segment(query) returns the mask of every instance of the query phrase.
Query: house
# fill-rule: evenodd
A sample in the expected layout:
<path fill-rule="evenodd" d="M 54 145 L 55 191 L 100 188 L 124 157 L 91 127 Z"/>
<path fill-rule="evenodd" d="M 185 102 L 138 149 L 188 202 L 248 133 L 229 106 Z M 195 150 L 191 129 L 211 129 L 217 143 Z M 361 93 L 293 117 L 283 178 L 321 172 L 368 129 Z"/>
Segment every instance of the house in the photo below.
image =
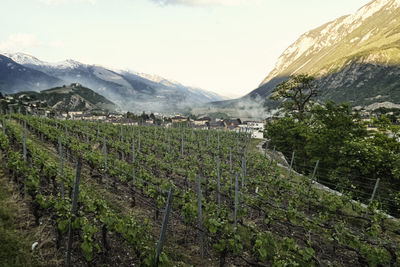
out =
<path fill-rule="evenodd" d="M 105 115 L 101 115 L 93 116 L 95 115 L 90 115 L 87 117 L 89 120 L 98 121 L 103 121 L 107 118 L 106 117 Z"/>
<path fill-rule="evenodd" d="M 259 139 L 263 139 L 264 137 L 264 133 L 262 131 L 258 131 L 258 130 L 256 131 L 251 131 L 251 138 Z"/>
<path fill-rule="evenodd" d="M 186 122 L 187 120 L 187 118 L 182 116 L 176 116 L 172 118 L 171 119 L 173 123 L 175 123 Z"/>
<path fill-rule="evenodd" d="M 69 111 L 69 115 L 74 116 L 79 115 L 83 115 L 83 111 Z"/>
<path fill-rule="evenodd" d="M 249 121 L 244 123 L 247 124 L 247 127 L 253 129 L 260 130 L 264 130 L 264 126 L 265 126 L 264 122 Z"/>
<path fill-rule="evenodd" d="M 86 115 L 82 118 L 85 120 L 94 121 L 100 120 L 101 121 L 106 120 L 106 116 L 104 115 Z"/>
<path fill-rule="evenodd" d="M 238 126 L 242 123 L 240 119 L 232 119 L 228 120 L 224 120 L 223 123 L 226 129 L 227 128 L 235 128 L 240 127 Z"/>
<path fill-rule="evenodd" d="M 122 119 L 124 116 L 121 114 L 114 113 L 110 113 L 109 115 L 108 113 L 108 118 L 111 119 Z"/>
<path fill-rule="evenodd" d="M 81 87 L 83 86 L 79 83 L 73 83 L 69 86 L 73 88 Z"/>
<path fill-rule="evenodd" d="M 209 129 L 224 129 L 225 127 L 225 125 L 223 121 L 215 121 L 217 122 L 213 122 L 209 124 Z"/>
<path fill-rule="evenodd" d="M 212 119 L 208 117 L 205 117 L 201 118 L 194 120 L 194 125 L 197 126 L 203 126 L 209 124 L 211 120 Z"/>
<path fill-rule="evenodd" d="M 62 114 L 61 112 L 61 117 L 62 119 L 66 119 L 68 117 L 68 113 L 64 112 Z"/>
<path fill-rule="evenodd" d="M 251 121 L 247 121 L 244 125 L 245 125 L 243 129 L 247 132 L 251 133 L 251 137 L 253 138 L 262 139 L 263 137 L 263 135 L 265 124 L 264 122 Z"/>
<path fill-rule="evenodd" d="M 74 120 L 80 120 L 83 115 L 83 111 L 69 111 L 68 113 L 70 117 Z"/>

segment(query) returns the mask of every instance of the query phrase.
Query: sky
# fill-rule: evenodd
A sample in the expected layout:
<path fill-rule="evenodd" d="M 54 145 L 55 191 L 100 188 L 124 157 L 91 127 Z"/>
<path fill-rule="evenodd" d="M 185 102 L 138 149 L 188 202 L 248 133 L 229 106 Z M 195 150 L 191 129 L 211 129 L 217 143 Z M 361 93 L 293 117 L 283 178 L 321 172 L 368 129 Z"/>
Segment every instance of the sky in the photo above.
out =
<path fill-rule="evenodd" d="M 256 88 L 273 68 L 280 54 L 302 34 L 340 16 L 352 13 L 370 1 L 367 0 L 128 0 L 0 0 L 0 7 L 0 52 L 24 52 L 45 61 L 53 62 L 72 59 L 88 64 L 97 64 L 112 68 L 125 69 L 162 76 L 184 84 L 197 87 L 231 97 L 243 96 Z"/>

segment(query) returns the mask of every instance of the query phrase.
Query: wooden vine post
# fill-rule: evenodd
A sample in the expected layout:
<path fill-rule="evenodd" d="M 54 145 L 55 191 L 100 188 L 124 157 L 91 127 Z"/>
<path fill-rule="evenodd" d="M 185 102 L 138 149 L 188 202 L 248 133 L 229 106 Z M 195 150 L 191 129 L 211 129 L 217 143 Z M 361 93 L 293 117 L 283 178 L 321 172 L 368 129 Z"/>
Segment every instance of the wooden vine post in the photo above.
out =
<path fill-rule="evenodd" d="M 312 176 L 310 180 L 308 189 L 307 194 L 307 196 L 309 196 L 311 189 L 312 184 L 314 180 L 316 173 L 319 163 L 319 161 L 318 159 L 314 168 Z"/>
<path fill-rule="evenodd" d="M 246 167 L 245 165 L 246 159 L 247 158 L 243 157 L 242 162 L 242 174 L 241 172 L 242 176 L 242 180 L 241 183 L 242 181 L 241 187 L 244 188 L 245 186 L 245 171 Z"/>
<path fill-rule="evenodd" d="M 200 255 L 203 259 L 204 255 L 204 235 L 203 228 L 202 209 L 202 202 L 201 183 L 200 174 L 197 174 L 197 179 L 198 203 L 198 211 L 199 229 L 199 235 L 200 251 Z"/>
<path fill-rule="evenodd" d="M 181 146 L 181 156 L 184 157 L 184 133 L 182 133 Z"/>
<path fill-rule="evenodd" d="M 290 178 L 293 165 L 295 152 L 293 150 L 291 160 L 288 172 L 288 178 Z"/>
<path fill-rule="evenodd" d="M 71 257 L 72 239 L 73 233 L 72 224 L 72 220 L 75 218 L 77 210 L 77 204 L 79 193 L 79 189 L 80 177 L 82 165 L 82 161 L 81 157 L 78 157 L 78 159 L 76 169 L 76 174 L 75 178 L 73 194 L 72 203 L 72 210 L 71 212 L 72 216 L 69 223 L 68 230 L 68 241 L 66 255 L 66 266 L 69 267 L 71 266 Z"/>
<path fill-rule="evenodd" d="M 138 135 L 138 153 L 140 153 L 141 147 L 141 137 L 140 130 L 139 128 Z"/>
<path fill-rule="evenodd" d="M 230 147 L 229 162 L 230 160 L 230 182 L 232 186 L 233 180 L 233 176 L 232 178 L 233 174 L 233 171 L 232 173 L 233 168 L 232 159 L 232 147 Z"/>
<path fill-rule="evenodd" d="M 135 141 L 133 137 L 132 140 L 132 177 L 133 187 L 132 206 L 134 207 L 136 204 L 135 196 L 136 184 L 135 168 L 134 163 L 135 165 Z"/>
<path fill-rule="evenodd" d="M 61 197 L 64 198 L 65 196 L 65 191 L 63 179 L 63 156 L 62 145 L 62 141 L 61 136 L 58 136 L 58 144 L 59 156 L 60 168 L 61 186 Z"/>
<path fill-rule="evenodd" d="M 107 189 L 109 187 L 108 174 L 108 168 L 107 151 L 107 145 L 106 141 L 107 143 L 106 137 L 104 137 L 104 148 L 103 146 L 104 154 L 104 161 L 105 167 L 104 172 L 105 170 L 105 177 Z"/>
<path fill-rule="evenodd" d="M 217 193 L 218 193 L 217 197 L 217 201 L 218 207 L 221 207 L 221 189 L 220 172 L 220 158 L 218 155 L 217 162 Z"/>
<path fill-rule="evenodd" d="M 236 172 L 235 181 L 235 191 L 234 208 L 234 225 L 235 231 L 237 228 L 237 217 L 238 213 L 239 199 L 239 186 L 238 182 L 239 176 L 238 172 Z"/>
<path fill-rule="evenodd" d="M 379 185 L 380 179 L 381 178 L 377 178 L 373 191 L 370 201 L 372 203 L 374 199 Z"/>
<path fill-rule="evenodd" d="M 26 124 L 26 120 L 24 120 L 24 125 L 23 140 L 23 159 L 26 164 L 27 158 L 27 150 L 26 145 L 27 133 Z"/>
<path fill-rule="evenodd" d="M 168 196 L 165 211 L 163 219 L 162 227 L 159 238 L 157 246 L 155 260 L 155 265 L 153 266 L 157 267 L 159 263 L 159 258 L 161 254 L 163 245 L 164 243 L 167 226 L 170 212 L 171 211 L 174 188 L 170 188 Z"/>

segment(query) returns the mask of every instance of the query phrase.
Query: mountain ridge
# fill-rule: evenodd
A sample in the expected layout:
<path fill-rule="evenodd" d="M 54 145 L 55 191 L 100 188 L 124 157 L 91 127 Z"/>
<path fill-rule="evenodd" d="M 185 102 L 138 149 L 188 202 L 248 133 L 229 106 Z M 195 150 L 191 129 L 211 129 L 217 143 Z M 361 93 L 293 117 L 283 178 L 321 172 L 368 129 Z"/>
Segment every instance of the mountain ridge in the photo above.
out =
<path fill-rule="evenodd" d="M 110 99 L 121 107 L 121 109 L 139 112 L 146 111 L 168 112 L 172 111 L 188 109 L 203 103 L 227 99 L 219 95 L 202 89 L 191 87 L 160 77 L 158 81 L 149 79 L 151 75 L 140 75 L 132 71 L 117 70 L 97 65 L 84 64 L 73 60 L 69 60 L 53 63 L 42 61 L 35 57 L 24 53 L 15 53 L 13 54 L 7 54 L 11 61 L 13 59 L 19 62 L 26 68 L 38 71 L 51 77 L 57 78 L 58 80 L 46 88 L 44 87 L 33 88 L 37 91 L 53 87 L 76 82 L 81 84 Z M 32 88 L 20 88 L 16 91 L 27 91 L 33 89 Z M 1 81 L 6 75 L 0 76 Z"/>
<path fill-rule="evenodd" d="M 257 96 L 267 98 L 278 83 L 286 79 L 291 75 L 303 73 L 314 75 L 317 79 L 317 85 L 322 89 L 320 100 L 326 100 L 330 99 L 341 102 L 349 102 L 353 105 L 370 105 L 375 101 L 374 97 L 381 93 L 387 97 L 381 101 L 391 100 L 400 104 L 400 97 L 398 91 L 400 84 L 394 78 L 400 74 L 400 0 L 375 0 L 365 5 L 353 14 L 341 17 L 305 33 L 282 53 L 273 69 L 263 80 L 258 88 L 249 93 L 246 97 L 253 98 Z M 267 105 L 274 105 L 268 99 Z M 385 86 L 385 91 L 380 87 Z"/>

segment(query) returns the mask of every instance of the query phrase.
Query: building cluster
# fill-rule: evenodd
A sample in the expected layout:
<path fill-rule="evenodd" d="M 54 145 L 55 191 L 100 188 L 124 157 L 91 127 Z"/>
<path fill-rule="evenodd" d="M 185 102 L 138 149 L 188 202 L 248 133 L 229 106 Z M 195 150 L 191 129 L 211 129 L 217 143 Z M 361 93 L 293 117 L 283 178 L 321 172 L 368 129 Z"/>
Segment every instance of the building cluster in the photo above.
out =
<path fill-rule="evenodd" d="M 45 110 L 47 106 L 47 105 L 46 101 L 40 100 L 31 100 L 30 97 L 25 94 L 21 94 L 17 96 L 11 95 L 7 95 L 3 96 L 0 91 L 0 108 L 2 112 L 4 112 L 11 109 L 15 111 L 16 112 L 21 109 L 26 110 L 29 112 L 40 109 L 41 110 Z"/>
<path fill-rule="evenodd" d="M 238 132 L 246 132 L 251 134 L 252 138 L 263 138 L 263 134 L 265 123 L 265 121 L 243 121 L 239 118 L 233 119 L 217 119 L 213 120 L 208 117 L 201 117 L 196 119 L 192 119 L 181 116 L 176 116 L 171 118 L 172 123 L 186 123 L 197 129 L 211 129 L 226 130 Z"/>
<path fill-rule="evenodd" d="M 201 117 L 195 119 L 181 115 L 177 115 L 170 117 L 158 114 L 152 114 L 150 117 L 148 116 L 139 117 L 139 119 L 134 119 L 128 118 L 127 114 L 110 113 L 106 114 L 92 114 L 79 111 L 74 112 L 60 113 L 56 117 L 60 119 L 80 120 L 91 121 L 101 121 L 115 124 L 130 125 L 151 125 L 158 124 L 167 127 L 172 127 L 181 125 L 187 127 L 192 127 L 195 129 L 203 129 L 201 130 L 214 129 L 241 132 L 246 132 L 251 134 L 252 138 L 263 138 L 263 134 L 265 123 L 265 121 L 243 121 L 239 118 L 233 119 L 216 119 L 214 120 L 209 117 Z"/>

